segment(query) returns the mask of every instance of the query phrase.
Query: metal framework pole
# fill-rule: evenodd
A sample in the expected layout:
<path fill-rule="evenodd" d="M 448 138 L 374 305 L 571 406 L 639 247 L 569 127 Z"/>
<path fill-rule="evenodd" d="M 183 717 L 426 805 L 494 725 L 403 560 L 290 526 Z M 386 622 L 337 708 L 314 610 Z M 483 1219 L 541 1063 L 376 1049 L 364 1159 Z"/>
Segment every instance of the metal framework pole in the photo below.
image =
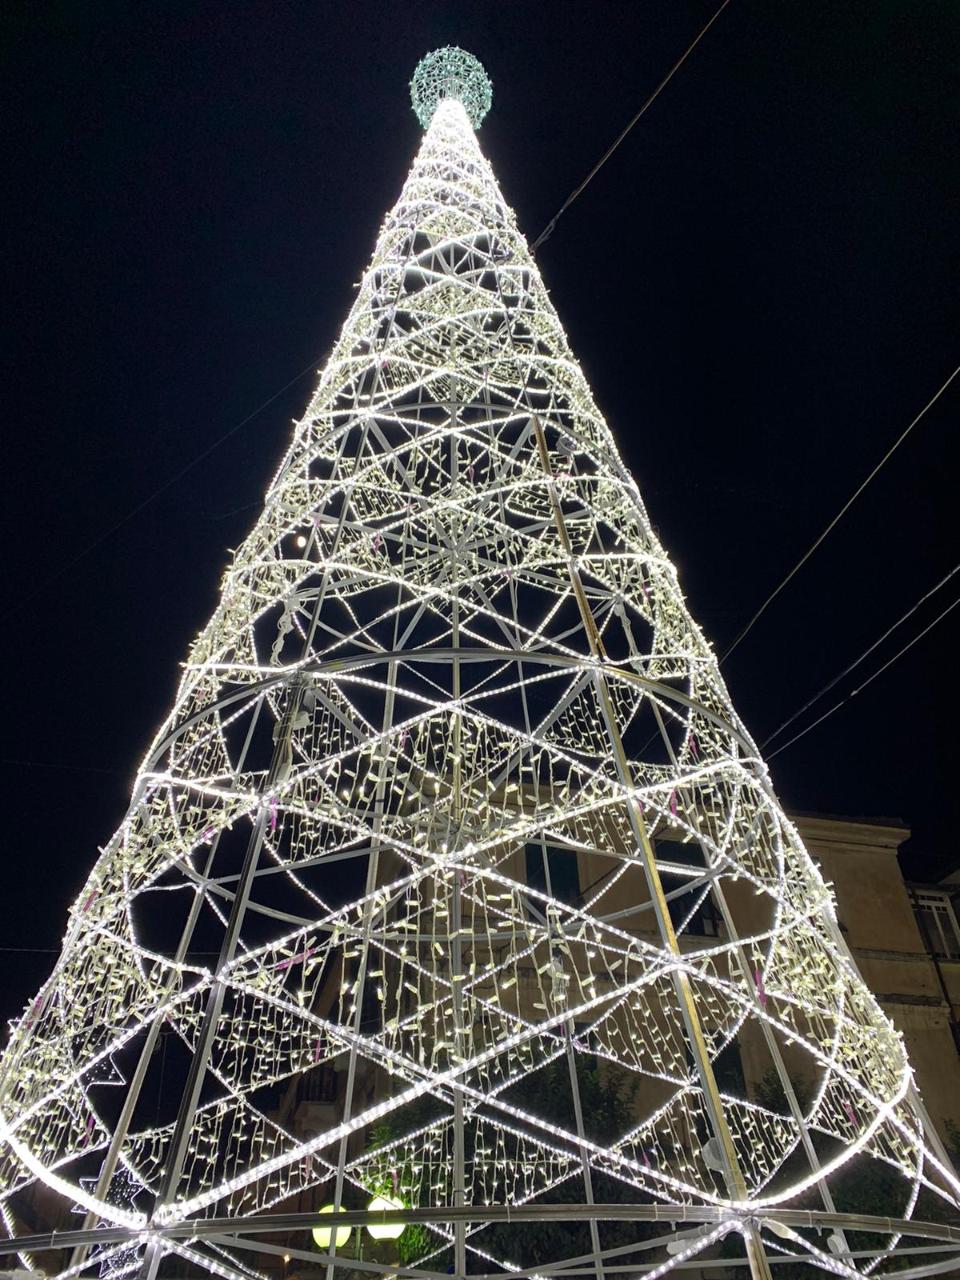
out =
<path fill-rule="evenodd" d="M 747 1194 L 734 1143 L 726 1119 L 695 1001 L 674 929 L 645 822 L 634 797 L 635 785 L 621 739 L 615 713 L 602 669 L 598 666 L 595 672 L 595 684 L 601 711 L 625 797 L 625 803 L 641 860 L 662 943 L 675 959 L 672 978 L 714 1135 L 720 1145 L 730 1194 L 737 1200 L 746 1201 Z M 591 650 L 599 664 L 605 657 L 604 647 L 578 573 L 557 492 L 544 432 L 538 416 L 531 414 L 531 422 L 560 540 L 567 554 L 571 584 Z M 757 1280 L 770 1280 L 769 1264 L 757 1229 L 750 1224 L 744 1232 L 752 1276 Z"/>
<path fill-rule="evenodd" d="M 442 49 L 420 63 L 411 91 L 427 133 L 308 408 L 267 492 L 262 513 L 232 559 L 215 612 L 190 649 L 171 714 L 146 756 L 133 794 L 151 788 L 149 823 L 126 826 L 95 873 L 109 890 L 95 913 L 75 908 L 60 961 L 3 1054 L 0 1217 L 10 1233 L 32 1185 L 84 1206 L 94 1233 L 58 1237 L 84 1271 L 146 1248 L 142 1275 L 152 1280 L 167 1249 L 187 1267 L 241 1280 L 255 1236 L 315 1224 L 315 1214 L 264 1216 L 330 1181 L 335 1191 L 326 1271 L 380 1274 L 376 1260 L 337 1256 L 335 1228 L 371 1221 L 343 1204 L 384 1189 L 389 1157 L 360 1144 L 372 1125 L 389 1124 L 410 1221 L 436 1232 L 402 1274 L 431 1278 L 439 1256 L 459 1275 L 507 1266 L 497 1224 L 568 1221 L 591 1238 L 581 1258 L 546 1260 L 541 1274 L 615 1278 L 630 1264 L 609 1243 L 608 1220 L 687 1223 L 683 1249 L 651 1263 L 656 1272 L 690 1269 L 728 1231 L 741 1233 L 755 1280 L 794 1255 L 851 1275 L 864 1251 L 823 1256 L 812 1235 L 831 1215 L 792 1219 L 776 1206 L 818 1184 L 825 1207 L 852 1155 L 897 1163 L 908 1217 L 921 1180 L 956 1205 L 960 1192 L 913 1088 L 903 1047 L 831 931 L 825 886 L 779 803 L 573 353 L 539 272 L 473 132 L 491 99 L 483 68 L 462 50 Z M 794 1169 L 782 1117 L 718 1089 L 715 1053 L 742 1026 L 764 1035 L 810 1168 Z M 769 1005 L 749 990 L 749 958 L 758 942 L 736 936 L 728 881 L 738 870 L 778 903 L 769 932 L 779 986 Z M 626 1131 L 596 1140 L 578 1060 L 594 1043 L 613 1068 L 641 1082 Z M 186 1086 L 170 1099 L 173 1124 L 138 1125 L 165 1014 L 185 1047 Z M 342 1109 L 289 1123 L 264 1100 L 278 1086 L 292 1105 L 301 1077 L 334 1058 L 347 1061 Z M 176 997 L 163 967 L 197 943 L 207 906 L 218 921 L 219 967 Z M 713 944 L 690 946 L 675 906 L 689 889 L 717 901 L 727 929 Z M 824 1075 L 809 1133 L 788 1075 L 790 1026 Z M 673 827 L 703 842 L 708 870 L 665 892 L 675 868 L 655 841 Z M 612 870 L 569 903 L 550 862 L 554 844 Z M 522 1092 L 548 1062 L 570 1078 L 567 1114 Z M 101 1109 L 96 1093 L 111 1055 L 132 1070 L 123 1105 Z M 194 894 L 165 928 L 135 936 L 162 889 Z M 662 1203 L 628 1215 L 595 1203 L 609 1179 Z M 905 1260 L 917 1238 L 890 1221 L 870 1259 Z M 121 1165 L 155 1209 L 111 1203 Z M 525 848 L 543 859 L 545 894 L 516 867 Z M 850 1145 L 819 1161 L 813 1125 Z M 667 750 L 638 747 L 649 708 Z M 332 984 L 360 972 L 356 1004 Z M 534 1204 L 563 1186 L 579 1203 Z M 821 1016 L 837 1033 L 826 1052 L 816 1035 Z M 939 1267 L 915 1250 L 907 1276 Z M 93 1195 L 83 1176 L 106 1149 Z M 864 1219 L 839 1216 L 849 1245 Z M 132 970 L 115 964 L 118 943 L 131 951 Z M 762 812 L 779 835 L 750 823 Z"/>

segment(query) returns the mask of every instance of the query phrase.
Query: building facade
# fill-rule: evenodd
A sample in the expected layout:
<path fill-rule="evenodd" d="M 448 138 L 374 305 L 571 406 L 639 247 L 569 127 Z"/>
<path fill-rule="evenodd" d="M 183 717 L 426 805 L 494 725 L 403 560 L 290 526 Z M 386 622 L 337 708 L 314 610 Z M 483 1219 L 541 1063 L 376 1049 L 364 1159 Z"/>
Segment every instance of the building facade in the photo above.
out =
<path fill-rule="evenodd" d="M 960 872 L 937 885 L 912 884 L 903 878 L 897 855 L 899 846 L 910 836 L 909 829 L 897 823 L 804 815 L 795 817 L 805 843 L 836 892 L 838 918 L 845 940 L 864 979 L 905 1040 L 923 1102 L 942 1137 L 951 1144 L 955 1141 L 954 1125 L 960 1125 L 960 1037 L 957 1032 L 960 1012 L 960 942 L 954 898 L 960 890 Z"/>
<path fill-rule="evenodd" d="M 960 1131 L 960 933 L 956 901 L 960 894 L 960 870 L 936 884 L 912 883 L 903 877 L 897 851 L 910 835 L 909 827 L 891 820 L 792 814 L 801 836 L 836 896 L 838 924 L 856 967 L 905 1041 L 923 1103 L 944 1142 L 955 1149 Z M 548 871 L 554 896 L 579 906 L 609 870 L 590 854 L 551 847 L 544 856 L 538 844 L 516 854 L 516 875 L 541 891 Z M 343 1078 L 336 1064 L 323 1066 L 291 1086 L 280 1107 L 280 1119 L 304 1134 L 326 1128 L 341 1105 Z M 761 1045 L 745 1035 L 736 1062 L 727 1062 L 726 1080 L 754 1097 L 769 1073 L 769 1063 Z M 616 896 L 607 897 L 608 914 L 621 914 L 628 927 L 641 934 L 650 930 L 641 915 L 630 926 L 630 913 L 647 905 L 639 871 L 622 876 Z M 726 935 L 721 913 L 707 896 L 682 931 L 685 947 L 707 946 Z M 658 855 L 686 862 L 683 843 L 663 838 L 657 842 Z M 528 984 L 527 1001 L 536 1001 L 536 972 L 532 966 L 520 979 Z"/>
<path fill-rule="evenodd" d="M 903 878 L 897 852 L 911 832 L 904 825 L 889 821 L 792 814 L 799 832 L 836 896 L 838 925 L 858 970 L 905 1041 L 922 1100 L 944 1142 L 956 1159 L 960 1124 L 960 934 L 957 918 L 960 871 L 935 884 L 912 883 Z M 301 1138 L 328 1129 L 342 1114 L 348 1066 L 346 1056 L 294 1078 L 276 1098 L 275 1120 Z M 517 852 L 515 873 L 537 890 L 549 872 L 553 895 L 579 906 L 608 872 L 587 853 L 550 848 L 545 859 L 538 845 Z M 744 1034 L 735 1056 L 718 1063 L 718 1080 L 725 1089 L 764 1100 L 764 1085 L 770 1080 L 769 1062 L 757 1038 Z M 726 936 L 723 916 L 707 896 L 683 929 L 684 948 L 710 947 Z M 639 878 L 627 873 L 608 902 L 608 911 L 623 917 L 639 934 L 644 933 L 644 894 Z M 313 1280 L 325 1272 L 319 1249 L 315 1268 L 301 1260 L 286 1261 L 279 1251 L 256 1258 L 259 1272 L 285 1280 Z M 23 1225 L 33 1230 L 74 1225 L 55 1198 L 39 1184 Z M 657 856 L 678 867 L 691 860 L 682 842 L 659 839 Z M 364 1080 L 362 1063 L 354 1095 L 367 1104 L 374 1101 L 383 1085 L 372 1073 Z M 306 1191 L 282 1206 L 286 1212 L 311 1213 L 321 1208 L 315 1191 Z M 538 978 L 534 966 L 518 974 L 525 1002 L 536 1003 Z M 699 1273 L 703 1280 L 727 1279 L 734 1274 L 718 1257 Z M 391 1241 L 365 1242 L 365 1251 L 389 1260 L 396 1250 Z M 360 1156 L 371 1135 L 359 1134 L 350 1154 Z M 320 1005 L 336 1000 L 335 988 L 319 995 Z M 750 916 L 740 903 L 741 921 Z"/>

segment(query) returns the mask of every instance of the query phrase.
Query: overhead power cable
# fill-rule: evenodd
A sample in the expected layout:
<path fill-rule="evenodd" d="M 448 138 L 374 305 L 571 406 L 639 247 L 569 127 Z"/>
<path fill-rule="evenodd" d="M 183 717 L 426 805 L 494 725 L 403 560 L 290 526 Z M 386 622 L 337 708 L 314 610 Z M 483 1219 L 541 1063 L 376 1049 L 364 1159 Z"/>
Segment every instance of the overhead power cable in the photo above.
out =
<path fill-rule="evenodd" d="M 750 631 L 772 602 L 821 544 L 927 412 L 940 398 L 960 372 L 959 365 L 925 405 L 898 438 L 797 563 L 770 594 L 722 656 L 720 662 L 725 662 Z"/>
<path fill-rule="evenodd" d="M 59 954 L 63 947 L 33 947 L 11 946 L 0 946 L 0 953 L 48 954 Z M 187 955 L 198 956 L 219 955 L 219 951 L 191 950 L 186 953 Z"/>
<path fill-rule="evenodd" d="M 929 599 L 960 571 L 960 563 L 951 570 L 933 587 L 924 594 L 853 662 L 846 667 L 776 729 L 760 744 L 761 751 L 786 728 L 817 702 L 837 684 L 858 666 Z"/>
<path fill-rule="evenodd" d="M 122 774 L 121 770 L 76 763 L 34 761 L 12 758 L 0 757 L 0 764 L 7 766 L 26 768 L 37 768 L 72 771 L 96 772 L 106 774 Z"/>
<path fill-rule="evenodd" d="M 536 251 L 551 235 L 559 219 L 586 187 L 603 165 L 610 157 L 672 79 L 730 2 L 730 0 L 723 0 L 720 6 L 667 74 L 651 94 L 583 180 L 571 193 L 531 246 L 531 251 Z"/>
<path fill-rule="evenodd" d="M 808 726 L 765 757 L 768 761 L 804 736 L 820 724 L 842 706 L 856 696 L 925 636 L 960 603 L 959 596 L 916 636 L 904 646 L 866 680 Z"/>
<path fill-rule="evenodd" d="M 247 425 L 312 370 L 316 370 L 319 357 L 314 359 L 279 389 L 207 447 L 145 498 L 83 548 L 44 581 L 43 587 L 20 598 L 15 605 L 2 616 L 2 621 L 17 613 L 83 559 L 99 547 L 108 539 L 208 457 L 243 427 Z"/>

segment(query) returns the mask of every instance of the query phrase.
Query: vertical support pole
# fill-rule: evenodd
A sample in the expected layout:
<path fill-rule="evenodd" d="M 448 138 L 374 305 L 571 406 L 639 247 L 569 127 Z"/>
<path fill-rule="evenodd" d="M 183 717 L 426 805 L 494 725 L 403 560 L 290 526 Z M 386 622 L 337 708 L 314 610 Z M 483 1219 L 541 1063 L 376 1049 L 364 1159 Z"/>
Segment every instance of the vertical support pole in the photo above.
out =
<path fill-rule="evenodd" d="M 453 656 L 452 667 L 452 693 L 455 705 L 452 728 L 453 774 L 449 838 L 450 845 L 461 827 L 460 793 L 462 782 L 462 773 L 460 756 L 462 745 L 462 720 L 459 705 L 461 694 L 461 667 L 457 652 L 460 646 L 460 610 L 458 576 L 459 528 L 454 528 L 451 549 L 451 575 L 453 583 L 451 618 Z M 455 1052 L 460 1063 L 466 1058 L 463 1012 L 463 985 L 464 975 L 461 933 L 462 921 L 461 872 L 454 873 L 451 889 L 451 909 L 448 919 L 451 931 L 450 948 Z M 454 1131 L 453 1135 L 454 1175 L 454 1206 L 461 1208 L 465 1205 L 465 1146 L 463 1092 L 454 1081 Z M 454 1273 L 458 1279 L 466 1276 L 466 1223 L 459 1218 L 454 1225 Z M 459 444 L 456 432 L 456 404 L 449 405 L 451 482 L 455 488 L 459 478 Z"/>
<path fill-rule="evenodd" d="M 737 1201 L 746 1202 L 747 1192 L 731 1132 L 727 1123 L 690 981 L 682 962 L 682 954 L 673 926 L 645 822 L 634 795 L 635 785 L 619 732 L 615 711 L 604 674 L 598 665 L 594 675 L 594 683 L 616 770 L 625 794 L 625 803 L 632 833 L 635 839 L 663 946 L 674 957 L 673 982 L 690 1048 L 700 1082 L 711 1127 L 721 1150 L 728 1192 Z M 531 413 L 531 422 L 560 542 L 568 559 L 568 570 L 573 592 L 593 657 L 599 662 L 607 656 L 580 578 L 558 497 L 543 427 L 535 413 Z M 757 1228 L 751 1225 L 744 1232 L 753 1280 L 771 1280 L 771 1271 Z"/>
<path fill-rule="evenodd" d="M 175 1194 L 186 1156 L 189 1136 L 195 1116 L 214 1038 L 226 993 L 226 986 L 222 977 L 223 969 L 233 960 L 262 847 L 267 819 L 265 807 L 261 802 L 251 833 L 217 962 L 216 976 L 210 991 L 184 1089 L 167 1156 L 164 1174 L 154 1208 L 154 1214 L 169 1203 Z M 276 738 L 272 760 L 265 783 L 264 796 L 288 776 L 291 763 L 291 739 L 292 727 L 302 699 L 303 687 L 302 678 L 298 676 L 287 685 L 287 701 Z M 162 1255 L 160 1244 L 154 1239 L 148 1245 L 140 1275 L 142 1280 L 154 1280 Z"/>
<path fill-rule="evenodd" d="M 349 1052 L 347 1076 L 344 1095 L 343 1124 L 351 1120 L 356 1079 L 358 1052 L 355 1037 L 360 1034 L 363 1009 L 363 997 L 373 920 L 373 892 L 376 887 L 379 873 L 380 833 L 382 825 L 386 784 L 385 770 L 380 769 L 376 786 L 374 820 L 366 879 L 362 943 L 356 984 L 357 1000 L 352 1029 L 354 1033 Z M 334 1194 L 334 1212 L 339 1212 L 341 1207 L 349 1138 L 345 1134 L 339 1142 Z M 383 732 L 387 732 L 392 724 L 395 698 L 397 663 L 393 660 L 388 667 L 388 686 L 384 705 Z M 332 1231 L 326 1259 L 326 1280 L 333 1280 L 336 1263 L 336 1231 Z"/>
<path fill-rule="evenodd" d="M 820 1173 L 820 1163 L 808 1131 L 802 1111 L 779 1046 L 766 1019 L 760 1018 L 759 1022 L 766 1046 L 771 1057 L 792 1116 L 797 1126 L 811 1172 Z M 725 895 L 715 875 L 709 892 L 715 896 L 727 935 L 736 944 L 735 957 L 748 990 L 752 990 L 754 1003 L 759 1007 L 759 998 L 753 984 L 750 968 Z M 657 703 L 651 699 L 651 706 L 659 731 L 672 764 L 677 768 L 678 762 Z M 817 1186 L 826 1210 L 835 1213 L 835 1205 L 826 1181 L 819 1177 Z M 632 628 L 626 617 L 623 624 L 629 647 L 635 658 L 639 657 Z M 701 843 L 701 848 L 708 871 L 715 871 L 708 852 Z"/>
<path fill-rule="evenodd" d="M 150 1027 L 133 1075 L 99 1175 L 94 1194 L 99 1201 L 105 1197 L 117 1166 L 122 1148 L 127 1136 L 162 1028 L 161 1020 L 155 1019 Z M 187 953 L 199 916 L 203 900 L 203 889 L 198 884 L 174 957 L 174 964 L 182 963 Z M 233 773 L 235 781 L 242 769 L 263 705 L 262 696 L 258 701 Z M 212 871 L 222 832 L 218 832 L 210 848 L 202 873 L 202 880 L 206 881 Z M 76 1246 L 71 1257 L 71 1268 L 83 1266 L 89 1252 L 89 1246 Z M 81 1230 L 92 1230 L 99 1219 L 97 1214 L 87 1211 Z"/>
<path fill-rule="evenodd" d="M 595 1204 L 592 1170 L 583 1141 L 585 1137 L 582 1102 L 572 1041 L 574 1032 L 572 1017 L 565 1024 L 563 1033 L 566 1041 L 565 1054 L 573 1102 L 576 1133 L 580 1143 L 580 1160 L 586 1202 L 590 1205 Z M 588 1222 L 597 1280 L 603 1280 L 604 1272 L 599 1224 L 594 1216 Z M 523 672 L 523 659 L 518 657 L 519 689 L 526 733 L 532 738 L 533 730 Z M 513 639 L 518 650 L 521 645 L 521 635 L 517 607 L 516 582 L 512 579 L 510 589 L 514 628 Z M 544 868 L 544 876 L 548 894 L 552 897 L 552 888 L 546 844 L 542 837 L 540 842 Z M 556 959 L 553 922 L 547 913 L 548 941 L 552 959 Z M 493 411 L 488 384 L 484 383 L 482 394 L 484 406 L 490 415 Z M 502 491 L 499 491 L 499 517 L 507 525 L 507 516 Z M 506 306 L 500 292 L 501 304 Z M 496 456 L 491 449 L 491 459 Z M 511 325 L 511 341 L 514 341 Z"/>
<path fill-rule="evenodd" d="M 99 1201 L 104 1198 L 114 1175 L 121 1151 L 136 1109 L 151 1060 L 159 1039 L 163 1024 L 161 1018 L 154 1018 L 146 1037 L 100 1172 L 94 1194 Z M 203 899 L 203 890 L 198 885 L 174 958 L 175 963 L 181 963 L 185 955 L 197 921 Z M 89 1246 L 81 1245 L 74 1249 L 70 1264 L 71 1268 L 82 1267 L 89 1253 Z M 81 1230 L 92 1230 L 100 1219 L 94 1211 L 87 1211 Z M 215 843 L 210 849 L 204 870 L 204 877 L 209 875 L 216 848 Z"/>

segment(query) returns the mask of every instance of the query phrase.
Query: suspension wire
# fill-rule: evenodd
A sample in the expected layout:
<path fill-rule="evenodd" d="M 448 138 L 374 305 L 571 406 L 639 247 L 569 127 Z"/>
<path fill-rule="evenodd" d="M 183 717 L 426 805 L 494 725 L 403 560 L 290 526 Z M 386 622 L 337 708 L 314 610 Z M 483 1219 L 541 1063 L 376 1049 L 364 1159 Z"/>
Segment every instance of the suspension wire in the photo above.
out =
<path fill-rule="evenodd" d="M 0 765 L 10 766 L 22 768 L 35 768 L 61 770 L 73 772 L 77 771 L 92 772 L 121 776 L 129 773 L 129 771 L 113 768 L 67 762 L 57 762 L 26 760 L 16 758 L 0 757 Z"/>
<path fill-rule="evenodd" d="M 0 953 L 47 954 L 60 954 L 63 947 L 36 947 L 14 946 L 0 946 Z M 191 956 L 217 956 L 219 951 L 197 950 L 189 950 L 185 954 Z"/>
<path fill-rule="evenodd" d="M 924 594 L 895 622 L 854 661 L 845 668 L 770 734 L 760 745 L 761 751 L 787 727 L 828 692 L 841 680 L 856 668 L 898 628 L 944 585 L 960 571 L 959 563 L 933 587 Z"/>
<path fill-rule="evenodd" d="M 108 539 L 208 457 L 242 428 L 248 424 L 311 371 L 316 370 L 318 362 L 323 360 L 321 356 L 315 358 L 285 384 L 168 479 L 139 503 L 82 549 L 45 580 L 43 586 L 19 599 L 16 604 L 0 617 L 1 622 L 16 614 L 87 556 L 97 549 Z"/>
<path fill-rule="evenodd" d="M 960 372 L 959 365 L 915 417 L 801 558 L 762 604 L 720 659 L 721 664 L 726 661 L 750 631 L 772 602 L 821 544 L 889 459 L 927 412 L 940 398 Z"/>
<path fill-rule="evenodd" d="M 720 6 L 664 78 L 582 181 L 572 192 L 530 247 L 532 253 L 550 237 L 559 219 L 582 192 L 600 169 L 622 142 L 664 89 L 731 1 L 723 0 Z"/>
<path fill-rule="evenodd" d="M 904 646 L 860 685 L 848 694 L 812 723 L 766 757 L 767 762 L 804 736 L 863 690 L 910 649 L 955 608 L 960 604 L 959 596 L 916 636 Z"/>
<path fill-rule="evenodd" d="M 318 360 L 314 359 L 282 387 L 182 468 L 68 561 L 45 584 L 44 589 L 96 549 L 104 542 L 204 460 L 238 431 L 316 367 Z M 557 221 L 587 185 L 670 81 L 730 2 L 723 0 L 720 6 L 672 68 L 579 186 L 574 190 L 531 246 L 532 252 L 550 236 Z M 4 620 L 18 612 L 40 594 L 39 589 L 21 599 L 0 618 Z"/>

